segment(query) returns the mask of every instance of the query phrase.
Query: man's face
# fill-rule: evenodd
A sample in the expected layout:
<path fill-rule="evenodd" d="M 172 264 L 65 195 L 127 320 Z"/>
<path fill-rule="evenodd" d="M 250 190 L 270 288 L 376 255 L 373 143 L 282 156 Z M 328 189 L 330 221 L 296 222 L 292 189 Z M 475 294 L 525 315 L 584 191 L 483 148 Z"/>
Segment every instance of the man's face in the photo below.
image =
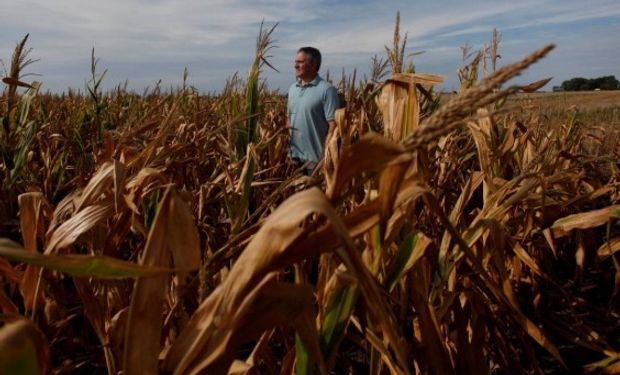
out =
<path fill-rule="evenodd" d="M 309 59 L 304 52 L 298 52 L 295 57 L 295 71 L 296 77 L 305 81 L 309 81 L 309 80 L 313 79 L 317 72 L 315 66 L 311 63 Z"/>

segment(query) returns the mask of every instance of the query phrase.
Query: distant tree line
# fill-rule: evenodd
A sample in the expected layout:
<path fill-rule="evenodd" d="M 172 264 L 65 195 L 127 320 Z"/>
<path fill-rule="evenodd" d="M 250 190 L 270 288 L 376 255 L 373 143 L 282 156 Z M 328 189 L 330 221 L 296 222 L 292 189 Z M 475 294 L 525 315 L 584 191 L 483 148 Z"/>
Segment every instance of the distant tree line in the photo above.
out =
<path fill-rule="evenodd" d="M 612 76 L 604 76 L 596 78 L 590 79 L 579 77 L 574 78 L 562 82 L 561 86 L 555 86 L 553 91 L 590 91 L 599 89 L 600 90 L 620 90 L 620 83 L 615 76 L 611 75 Z"/>

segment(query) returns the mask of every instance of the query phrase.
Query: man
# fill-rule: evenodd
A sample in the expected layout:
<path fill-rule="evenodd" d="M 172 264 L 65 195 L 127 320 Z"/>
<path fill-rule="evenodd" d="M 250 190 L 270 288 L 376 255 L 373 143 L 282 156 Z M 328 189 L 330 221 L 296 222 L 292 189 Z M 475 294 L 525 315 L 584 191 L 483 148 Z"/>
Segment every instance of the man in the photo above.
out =
<path fill-rule="evenodd" d="M 295 58 L 295 66 L 296 82 L 290 86 L 288 93 L 288 120 L 291 131 L 291 136 L 289 154 L 299 166 L 305 165 L 305 175 L 311 175 L 319 162 L 323 157 L 327 142 L 335 130 L 336 124 L 334 120 L 336 110 L 339 106 L 337 91 L 331 84 L 321 78 L 318 73 L 321 63 L 321 55 L 318 49 L 311 47 L 302 47 L 297 52 Z"/>

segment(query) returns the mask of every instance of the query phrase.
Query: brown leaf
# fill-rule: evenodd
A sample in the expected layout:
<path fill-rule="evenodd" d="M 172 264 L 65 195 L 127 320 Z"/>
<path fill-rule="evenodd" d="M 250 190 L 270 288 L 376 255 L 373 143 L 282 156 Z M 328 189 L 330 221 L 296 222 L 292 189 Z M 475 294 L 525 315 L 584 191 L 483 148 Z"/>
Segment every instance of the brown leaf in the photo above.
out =
<path fill-rule="evenodd" d="M 130 179 L 126 184 L 127 193 L 123 195 L 126 205 L 136 214 L 140 214 L 139 201 L 142 197 L 147 195 L 154 190 L 162 187 L 167 182 L 160 169 L 150 168 L 142 168 L 137 175 Z"/>
<path fill-rule="evenodd" d="M 330 230 L 334 231 L 340 243 L 346 244 L 345 249 L 337 250 L 339 256 L 360 282 L 365 299 L 373 302 L 369 304 L 372 316 L 399 357 L 399 365 L 406 367 L 402 344 L 394 330 L 394 319 L 380 294 L 376 284 L 361 261 L 359 253 L 353 244 L 346 229 L 323 194 L 316 187 L 296 194 L 285 201 L 267 220 L 237 260 L 226 279 L 200 306 L 169 351 L 165 363 L 165 369 L 171 371 L 175 369 L 182 372 L 201 355 L 209 355 L 205 350 L 208 338 L 212 336 L 215 328 L 214 323 L 228 316 L 237 309 L 244 297 L 270 272 L 293 263 L 298 257 L 311 255 L 302 251 L 297 244 L 304 230 L 300 223 L 312 212 L 324 215 L 333 226 Z M 331 248 L 316 248 L 316 243 L 309 238 L 299 243 L 311 244 L 313 255 Z"/>
<path fill-rule="evenodd" d="M 303 231 L 300 224 L 305 217 L 315 210 L 313 202 L 320 198 L 321 193 L 315 189 L 310 189 L 297 194 L 287 200 L 271 215 L 246 248 L 234 265 L 224 283 L 219 286 L 201 305 L 193 315 L 190 321 L 168 352 L 165 363 L 165 368 L 170 371 L 180 368 L 184 368 L 199 355 L 204 344 L 200 338 L 210 333 L 213 320 L 219 316 L 224 317 L 236 310 L 242 300 L 267 273 L 278 267 L 276 263 L 278 258 Z"/>
<path fill-rule="evenodd" d="M 84 308 L 84 313 L 94 330 L 102 346 L 104 353 L 107 358 L 106 362 L 110 373 L 116 373 L 116 369 L 112 353 L 111 351 L 108 333 L 105 327 L 105 322 L 103 312 L 103 308 L 99 303 L 87 278 L 74 277 L 73 281 Z"/>
<path fill-rule="evenodd" d="M 124 174 L 124 169 L 122 164 L 115 161 L 111 162 L 107 161 L 95 172 L 82 192 L 75 209 L 76 212 L 80 211 L 84 206 L 92 205 L 98 202 L 103 194 L 107 192 L 113 187 L 115 188 L 114 195 L 115 208 L 117 209 L 118 205 L 118 198 L 120 194 L 119 188 L 123 186 L 122 181 Z"/>
<path fill-rule="evenodd" d="M 482 172 L 474 172 L 464 185 L 457 201 L 450 214 L 450 221 L 456 225 L 460 221 L 463 214 L 463 210 L 483 181 L 484 175 Z M 450 243 L 452 238 L 449 231 L 444 231 L 440 247 L 439 254 L 440 259 L 444 259 L 448 253 Z"/>
<path fill-rule="evenodd" d="M 168 277 L 164 275 L 145 278 L 139 278 L 135 282 L 128 314 L 127 330 L 125 336 L 125 347 L 123 363 L 123 372 L 128 375 L 145 373 L 154 374 L 158 372 L 158 356 L 160 351 L 161 329 L 163 321 L 164 298 L 168 287 L 167 283 Z M 160 202 L 158 211 L 151 226 L 145 247 L 140 261 L 141 265 L 160 266 L 168 265 L 170 255 L 167 251 L 167 242 L 166 242 L 168 222 L 174 220 L 174 217 L 168 217 L 170 202 L 172 198 L 171 188 L 169 186 Z"/>
<path fill-rule="evenodd" d="M 175 373 L 195 373 L 199 372 L 214 373 L 222 373 L 226 371 L 234 359 L 235 354 L 243 343 L 255 339 L 266 329 L 281 325 L 287 325 L 304 311 L 312 309 L 313 303 L 312 288 L 308 286 L 274 283 L 271 278 L 266 278 L 263 282 L 256 286 L 241 302 L 234 313 L 218 318 L 217 326 L 212 328 L 207 336 L 202 338 L 204 350 L 201 357 L 195 357 L 192 361 L 188 360 L 175 369 Z M 318 341 L 315 345 L 318 349 Z"/>
<path fill-rule="evenodd" d="M 18 308 L 15 305 L 10 298 L 5 295 L 4 289 L 0 288 L 0 310 L 1 308 L 3 314 L 18 314 L 19 312 Z"/>
<path fill-rule="evenodd" d="M 428 304 L 428 295 L 430 290 L 431 274 L 431 268 L 427 259 L 423 258 L 415 264 L 411 274 L 413 278 L 412 299 L 412 304 L 418 315 L 420 331 L 421 331 L 421 344 L 429 351 L 428 360 L 430 366 L 435 374 L 449 374 L 454 373 L 454 366 L 446 348 L 435 312 L 434 308 Z"/>
<path fill-rule="evenodd" d="M 18 196 L 18 200 L 20 209 L 20 227 L 24 244 L 24 248 L 29 251 L 38 251 L 37 240 L 37 235 L 39 231 L 39 225 L 42 213 L 43 194 L 39 192 L 22 193 Z M 40 268 L 28 265 L 20 282 L 20 291 L 24 299 L 24 307 L 28 310 L 32 310 L 38 282 Z"/>
<path fill-rule="evenodd" d="M 382 236 L 386 236 L 386 229 L 389 219 L 392 215 L 394 208 L 394 204 L 398 195 L 400 186 L 407 170 L 410 164 L 410 160 L 405 160 L 404 162 L 392 164 L 386 167 L 381 173 L 379 180 L 379 198 L 381 202 L 381 209 L 380 232 Z"/>
<path fill-rule="evenodd" d="M 426 86 L 428 86 L 442 83 L 445 79 L 441 76 L 432 74 L 422 73 L 396 73 L 391 76 L 389 80 L 409 84 L 420 84 Z"/>
<path fill-rule="evenodd" d="M 548 78 L 536 81 L 527 85 L 523 86 L 520 87 L 521 91 L 527 93 L 532 93 L 538 90 L 543 87 L 553 79 L 553 76 Z"/>
<path fill-rule="evenodd" d="M 410 154 L 406 153 L 402 146 L 373 133 L 369 133 L 349 148 L 343 151 L 340 161 L 336 170 L 336 177 L 331 189 L 327 191 L 327 196 L 331 199 L 336 199 L 343 193 L 342 189 L 355 177 L 361 175 L 362 172 L 368 173 L 380 171 L 387 165 L 391 163 L 400 163 L 411 159 Z"/>
<path fill-rule="evenodd" d="M 165 230 L 166 234 L 166 240 L 173 258 L 175 268 L 196 270 L 200 265 L 201 256 L 200 249 L 199 236 L 194 217 L 190 208 L 175 190 L 173 190 L 169 201 L 168 216 L 171 220 L 166 221 L 167 226 Z"/>
<path fill-rule="evenodd" d="M 120 208 L 120 204 L 122 197 L 126 173 L 126 170 L 123 164 L 114 159 L 113 176 L 114 200 L 115 213 L 118 213 Z"/>
<path fill-rule="evenodd" d="M 42 212 L 43 194 L 39 192 L 22 193 L 18 197 L 18 201 L 20 209 L 20 228 L 22 233 L 22 237 L 24 241 L 24 248 L 30 251 L 37 251 L 37 237 L 39 222 Z"/>
<path fill-rule="evenodd" d="M 200 264 L 200 251 L 198 234 L 191 211 L 172 186 L 168 186 L 158 206 L 158 210 L 149 232 L 146 245 L 140 261 L 144 265 L 168 267 L 171 257 L 175 265 L 184 270 L 190 270 L 197 269 Z M 128 374 L 141 373 L 145 371 L 149 373 L 157 371 L 160 348 L 161 327 L 163 322 L 163 316 L 164 298 L 166 294 L 168 276 L 162 276 L 136 279 L 129 311 L 125 343 L 124 371 Z"/>
<path fill-rule="evenodd" d="M 527 252 L 521 245 L 521 244 L 515 241 L 511 241 L 509 238 L 509 248 L 511 248 L 520 260 L 528 266 L 536 275 L 544 277 L 548 279 L 550 278 L 544 274 L 536 262 Z"/>
<path fill-rule="evenodd" d="M 244 375 L 253 374 L 254 372 L 253 373 L 254 366 L 251 365 L 245 362 L 238 360 L 234 360 L 227 372 L 228 375 Z"/>
<path fill-rule="evenodd" d="M 443 82 L 443 78 L 439 76 L 428 74 L 398 73 L 393 75 L 382 85 L 380 94 L 375 97 L 375 102 L 382 112 L 385 135 L 388 138 L 396 141 L 400 141 L 411 134 L 419 127 L 420 117 L 420 106 L 416 88 L 416 84 L 420 84 L 425 86 L 429 86 Z"/>
<path fill-rule="evenodd" d="M 380 94 L 375 97 L 375 102 L 380 109 L 383 116 L 383 120 L 385 136 L 390 139 L 396 141 L 400 141 L 412 133 L 419 126 L 419 106 L 415 84 L 411 82 L 404 82 L 400 80 L 388 80 L 383 84 Z"/>
<path fill-rule="evenodd" d="M 552 233 L 556 238 L 566 236 L 571 230 L 578 229 L 584 229 L 593 228 L 605 224 L 613 217 L 620 217 L 620 205 L 613 205 L 601 209 L 570 215 L 556 221 L 551 228 Z"/>
<path fill-rule="evenodd" d="M 8 85 L 21 87 L 30 88 L 34 88 L 34 86 L 11 77 L 3 77 L 2 80 L 2 82 Z"/>
<path fill-rule="evenodd" d="M 112 215 L 114 211 L 113 201 L 110 198 L 98 204 L 86 207 L 61 225 L 51 233 L 51 237 L 44 253 L 49 254 L 58 249 L 66 247 L 74 243 L 80 235 L 84 234 L 98 224 Z"/>
<path fill-rule="evenodd" d="M 512 316 L 519 325 L 537 342 L 542 346 L 557 360 L 566 368 L 566 366 L 558 349 L 548 338 L 542 329 L 538 327 L 527 318 L 520 309 L 511 302 L 504 292 L 490 276 L 479 260 L 474 254 L 471 248 L 487 231 L 477 224 L 484 220 L 498 220 L 503 217 L 509 207 L 517 201 L 525 197 L 535 184 L 531 180 L 530 183 L 524 183 L 513 195 L 506 199 L 497 208 L 493 205 L 486 206 L 470 226 L 470 229 L 464 233 L 463 237 L 468 239 L 468 243 L 464 241 L 450 222 L 441 208 L 435 197 L 431 194 L 425 194 L 425 200 L 430 207 L 432 207 L 434 213 L 440 218 L 442 223 L 458 241 L 459 247 L 463 250 L 466 257 L 474 267 L 480 278 L 498 301 L 502 302 L 509 310 Z M 501 188 L 489 197 L 489 202 L 496 201 L 498 197 L 504 197 L 506 194 L 506 187 L 511 185 L 518 181 L 514 180 L 507 183 Z"/>
<path fill-rule="evenodd" d="M 495 184 L 493 182 L 493 178 L 495 177 L 494 168 L 494 163 L 493 155 L 497 153 L 494 148 L 492 136 L 492 121 L 486 109 L 479 109 L 477 115 L 480 117 L 475 121 L 468 121 L 467 126 L 471 133 L 475 143 L 481 171 L 484 173 L 483 194 L 483 204 L 486 205 L 490 193 L 496 190 Z"/>
<path fill-rule="evenodd" d="M 615 237 L 601 245 L 597 251 L 597 256 L 600 258 L 606 258 L 614 254 L 618 251 L 620 250 L 620 237 Z"/>
<path fill-rule="evenodd" d="M 19 283 L 22 279 L 22 273 L 12 267 L 10 263 L 4 258 L 0 258 L 0 274 L 4 277 L 10 282 L 15 284 Z"/>

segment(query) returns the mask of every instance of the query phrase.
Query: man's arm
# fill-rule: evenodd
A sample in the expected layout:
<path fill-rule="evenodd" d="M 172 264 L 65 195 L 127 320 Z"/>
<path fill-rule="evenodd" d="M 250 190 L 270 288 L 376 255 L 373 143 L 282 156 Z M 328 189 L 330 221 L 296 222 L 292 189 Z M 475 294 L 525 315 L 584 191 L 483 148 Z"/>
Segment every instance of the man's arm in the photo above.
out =
<path fill-rule="evenodd" d="M 327 118 L 328 127 L 328 131 L 325 140 L 324 148 L 326 149 L 328 143 L 335 131 L 336 127 L 335 117 L 335 113 L 339 107 L 339 100 L 338 95 L 336 90 L 332 85 L 327 92 L 326 99 L 323 104 L 325 113 Z"/>

